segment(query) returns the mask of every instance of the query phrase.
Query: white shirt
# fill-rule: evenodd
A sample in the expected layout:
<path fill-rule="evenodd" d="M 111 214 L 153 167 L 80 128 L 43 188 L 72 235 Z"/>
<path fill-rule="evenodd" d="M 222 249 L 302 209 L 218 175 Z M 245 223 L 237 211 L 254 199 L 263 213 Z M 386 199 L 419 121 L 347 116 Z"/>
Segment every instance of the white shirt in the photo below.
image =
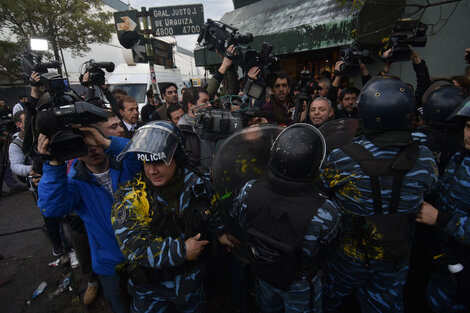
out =
<path fill-rule="evenodd" d="M 15 104 L 15 105 L 12 110 L 12 114 L 14 117 L 15 113 L 16 113 L 20 111 L 24 111 L 22 104 L 19 103 Z"/>
<path fill-rule="evenodd" d="M 138 124 L 130 124 L 128 123 L 124 120 L 122 120 L 123 124 L 126 126 L 127 130 L 132 131 L 134 131 L 137 125 Z"/>
<path fill-rule="evenodd" d="M 106 172 L 102 173 L 92 173 L 96 178 L 99 183 L 106 188 L 107 191 L 112 195 L 113 195 L 112 181 L 111 180 L 109 168 Z"/>

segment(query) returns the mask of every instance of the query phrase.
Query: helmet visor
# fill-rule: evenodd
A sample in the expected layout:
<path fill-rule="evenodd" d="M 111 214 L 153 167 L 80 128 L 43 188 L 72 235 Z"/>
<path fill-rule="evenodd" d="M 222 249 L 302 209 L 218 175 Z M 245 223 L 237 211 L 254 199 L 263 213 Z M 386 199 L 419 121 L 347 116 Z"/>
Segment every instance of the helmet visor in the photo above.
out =
<path fill-rule="evenodd" d="M 135 152 L 139 161 L 150 162 L 159 162 L 163 161 L 167 165 L 169 165 L 179 144 L 179 141 L 177 136 L 167 128 L 159 125 L 153 125 L 149 127 L 146 125 L 138 129 L 130 141 L 117 158 L 119 162 L 124 157 L 126 153 Z"/>

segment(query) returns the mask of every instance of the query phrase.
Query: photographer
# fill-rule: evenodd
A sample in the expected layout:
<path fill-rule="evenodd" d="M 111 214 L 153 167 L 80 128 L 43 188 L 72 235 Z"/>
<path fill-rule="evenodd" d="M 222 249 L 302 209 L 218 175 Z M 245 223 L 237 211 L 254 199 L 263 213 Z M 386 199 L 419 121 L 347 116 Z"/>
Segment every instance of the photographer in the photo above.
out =
<path fill-rule="evenodd" d="M 12 116 L 11 115 L 12 113 L 10 107 L 6 105 L 4 100 L 1 99 L 0 102 L 0 118 L 3 119 L 7 119 Z"/>
<path fill-rule="evenodd" d="M 25 104 L 28 100 L 28 96 L 24 95 L 20 95 L 22 96 L 19 96 L 19 102 L 13 106 L 12 113 L 13 115 L 19 111 L 21 111 L 25 110 Z"/>
<path fill-rule="evenodd" d="M 357 88 L 353 87 L 347 87 L 340 92 L 339 99 L 339 107 L 336 111 L 336 115 L 335 115 L 337 119 L 342 118 L 358 118 L 358 110 L 356 102 L 360 92 Z"/>
<path fill-rule="evenodd" d="M 146 123 L 153 120 L 158 120 L 160 117 L 158 113 L 156 113 L 157 109 L 161 103 L 159 95 L 156 95 L 157 99 L 154 98 L 153 92 L 152 88 L 149 88 L 146 93 L 147 99 L 147 104 L 141 108 L 141 119 L 143 123 Z"/>
<path fill-rule="evenodd" d="M 214 152 L 215 152 L 215 143 L 200 137 L 197 131 L 198 125 L 196 119 L 196 113 L 200 110 L 211 107 L 211 103 L 209 101 L 209 94 L 204 88 L 198 87 L 191 87 L 186 90 L 183 96 L 182 107 L 185 114 L 180 119 L 178 123 L 178 127 L 184 135 L 185 139 L 184 145 L 188 155 L 189 161 L 192 165 L 205 171 L 208 171 L 211 166 Z"/>
<path fill-rule="evenodd" d="M 39 199 L 38 204 L 43 214 L 48 217 L 60 217 L 75 210 L 83 221 L 87 230 L 92 257 L 92 264 L 93 270 L 98 276 L 106 298 L 115 312 L 129 312 L 129 307 L 125 302 L 127 292 L 120 291 L 120 277 L 115 271 L 115 267 L 124 260 L 111 227 L 111 208 L 114 194 L 119 184 L 131 179 L 135 173 L 140 172 L 140 165 L 131 153 L 119 163 L 114 157 L 118 155 L 129 141 L 123 138 L 113 137 L 106 139 L 95 127 L 81 127 L 80 130 L 88 147 L 88 154 L 80 158 L 72 167 L 67 177 L 67 164 L 56 161 L 48 149 L 50 139 L 41 133 L 38 139 L 38 152 L 43 155 L 52 157 L 50 161 L 45 162 L 43 169 L 43 175 L 38 188 Z"/>
<path fill-rule="evenodd" d="M 154 113 L 152 116 L 152 120 L 168 120 L 167 117 L 167 109 L 172 105 L 178 104 L 178 92 L 177 85 L 174 83 L 167 83 L 162 85 L 160 88 L 164 100 L 164 104 L 160 106 L 157 110 L 157 114 Z"/>
<path fill-rule="evenodd" d="M 95 98 L 95 89 L 92 87 L 95 85 L 99 87 L 108 101 L 111 108 L 114 112 L 118 118 L 122 120 L 122 117 L 119 111 L 118 106 L 118 101 L 107 85 L 104 83 L 104 79 L 96 81 L 90 81 L 90 72 L 86 71 L 80 78 L 82 86 L 88 87 L 87 94 L 84 101 L 88 101 Z"/>
<path fill-rule="evenodd" d="M 278 72 L 271 82 L 270 86 L 272 94 L 269 101 L 264 104 L 262 108 L 262 111 L 274 112 L 274 118 L 268 119 L 269 123 L 275 123 L 283 125 L 289 125 L 293 123 L 291 116 L 295 105 L 293 100 L 290 94 L 290 79 L 285 72 Z"/>
<path fill-rule="evenodd" d="M 208 82 L 207 90 L 210 99 L 213 99 L 217 92 L 221 83 L 224 81 L 224 93 L 227 95 L 234 95 L 238 94 L 239 89 L 238 82 L 237 67 L 232 58 L 235 57 L 235 52 L 236 50 L 234 45 L 230 45 L 224 55 L 223 60 L 221 65 L 217 71 Z M 218 51 L 217 52 L 221 57 L 222 55 Z"/>

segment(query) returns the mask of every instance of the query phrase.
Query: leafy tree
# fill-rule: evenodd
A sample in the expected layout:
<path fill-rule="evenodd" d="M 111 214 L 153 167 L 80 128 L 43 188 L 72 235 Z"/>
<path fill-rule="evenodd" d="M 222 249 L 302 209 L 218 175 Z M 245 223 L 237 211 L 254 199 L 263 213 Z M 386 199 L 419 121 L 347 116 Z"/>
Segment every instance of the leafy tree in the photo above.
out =
<path fill-rule="evenodd" d="M 7 82 L 11 84 L 17 81 L 22 79 L 21 70 L 20 55 L 23 50 L 21 44 L 5 41 L 0 41 L 0 81 Z"/>
<path fill-rule="evenodd" d="M 111 38 L 111 33 L 114 27 L 111 21 L 112 13 L 102 11 L 101 7 L 102 3 L 100 0 L 1 0 L 0 5 L 0 26 L 4 29 L 8 29 L 11 34 L 16 37 L 16 41 L 22 43 L 26 42 L 31 38 L 36 38 L 47 39 L 53 51 L 55 59 L 59 59 L 61 49 L 67 49 L 71 51 L 74 56 L 82 55 L 91 49 L 87 46 L 92 43 L 107 43 Z M 9 32 L 4 32 L 4 36 Z"/>

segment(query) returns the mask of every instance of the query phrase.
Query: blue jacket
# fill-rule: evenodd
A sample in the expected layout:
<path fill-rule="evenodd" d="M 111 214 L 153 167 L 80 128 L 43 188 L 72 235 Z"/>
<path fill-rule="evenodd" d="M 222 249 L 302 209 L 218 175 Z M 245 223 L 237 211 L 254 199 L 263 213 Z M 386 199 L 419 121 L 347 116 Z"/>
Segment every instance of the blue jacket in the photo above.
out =
<path fill-rule="evenodd" d="M 38 187 L 38 205 L 45 217 L 60 217 L 75 210 L 85 224 L 88 236 L 92 258 L 92 268 L 97 275 L 110 276 L 115 274 L 115 266 L 125 260 L 117 243 L 111 223 L 111 210 L 114 199 L 112 195 L 106 190 L 86 168 L 83 162 L 78 161 L 74 164 L 67 178 L 66 171 L 66 165 L 52 166 L 47 161 L 42 168 L 44 172 Z M 128 144 L 128 139 L 111 137 L 111 144 L 106 152 L 111 155 L 110 160 L 110 174 L 114 193 L 118 189 L 118 185 L 131 179 L 135 174 L 141 170 L 141 165 L 133 154 L 129 154 L 119 163 L 113 158 Z"/>

